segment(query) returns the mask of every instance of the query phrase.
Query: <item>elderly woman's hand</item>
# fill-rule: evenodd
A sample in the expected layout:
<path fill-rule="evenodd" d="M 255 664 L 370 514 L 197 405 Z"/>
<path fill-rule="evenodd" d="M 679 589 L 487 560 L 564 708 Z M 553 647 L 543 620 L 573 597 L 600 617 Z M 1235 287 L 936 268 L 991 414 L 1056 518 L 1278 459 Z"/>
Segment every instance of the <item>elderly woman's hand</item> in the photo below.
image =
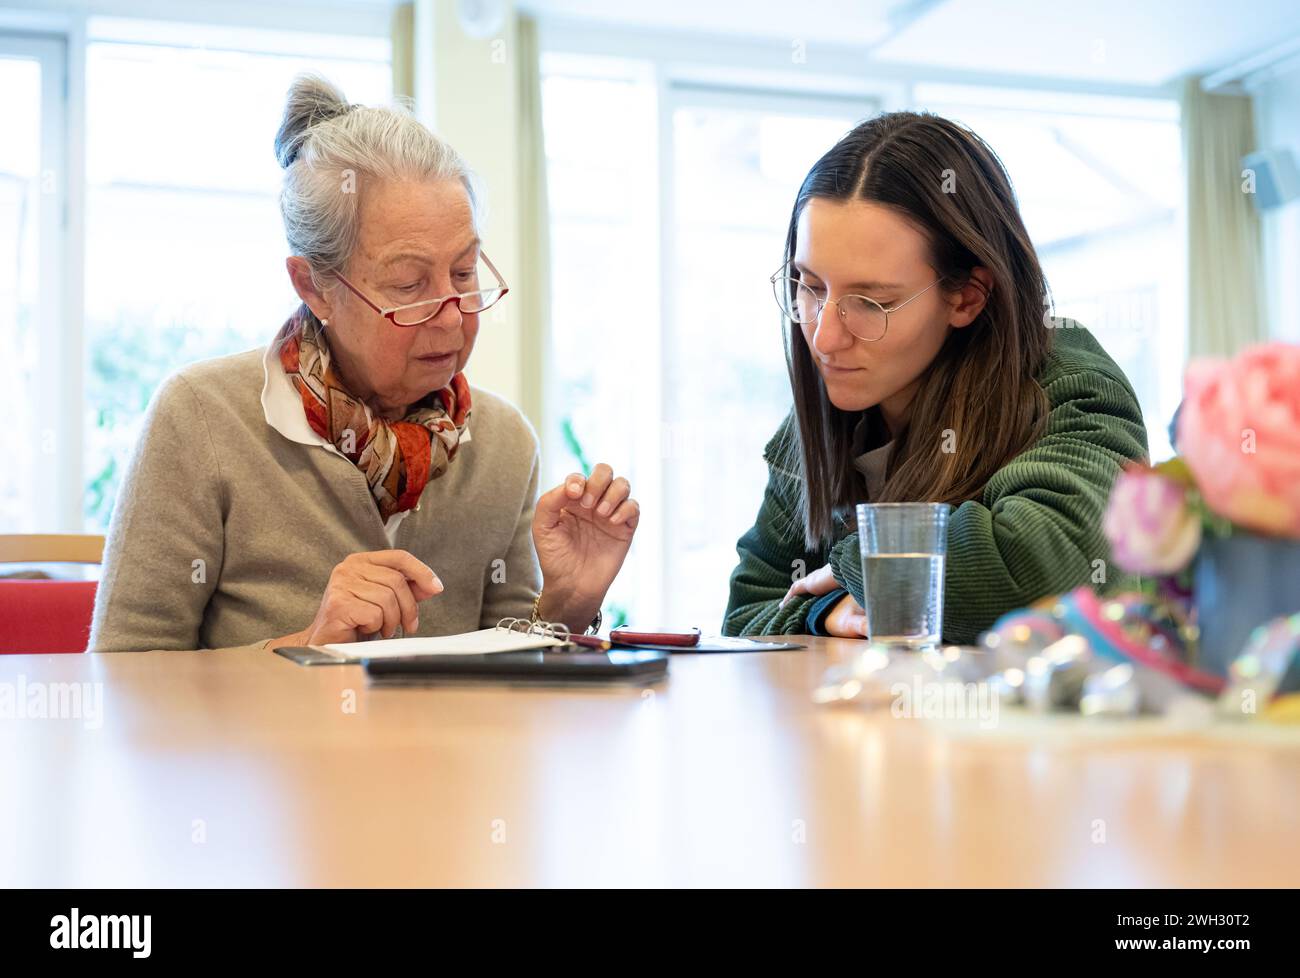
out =
<path fill-rule="evenodd" d="M 584 631 L 596 615 L 608 589 L 622 565 L 639 521 L 639 504 L 629 497 L 631 487 L 625 478 L 615 478 L 609 464 L 596 464 L 589 478 L 573 472 L 564 483 L 543 494 L 537 503 L 532 532 L 545 583 L 537 613 L 545 620 L 565 622 L 573 631 Z"/>
<path fill-rule="evenodd" d="M 269 648 L 296 645 L 317 645 L 352 642 L 375 633 L 390 639 L 400 625 L 410 635 L 419 627 L 418 603 L 443 591 L 442 582 L 427 565 L 402 549 L 351 554 L 336 566 L 331 574 L 314 621 L 302 632 L 271 642 Z"/>

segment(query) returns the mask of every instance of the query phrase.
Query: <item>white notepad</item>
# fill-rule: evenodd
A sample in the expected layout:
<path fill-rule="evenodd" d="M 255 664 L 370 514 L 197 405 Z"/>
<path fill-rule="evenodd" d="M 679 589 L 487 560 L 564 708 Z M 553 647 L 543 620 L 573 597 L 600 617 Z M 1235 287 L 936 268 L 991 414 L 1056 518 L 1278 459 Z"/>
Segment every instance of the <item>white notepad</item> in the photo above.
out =
<path fill-rule="evenodd" d="M 552 636 L 494 627 L 468 633 L 446 636 L 417 637 L 325 645 L 316 647 L 346 661 L 410 656 L 476 654 L 531 650 L 566 645 L 565 641 Z"/>

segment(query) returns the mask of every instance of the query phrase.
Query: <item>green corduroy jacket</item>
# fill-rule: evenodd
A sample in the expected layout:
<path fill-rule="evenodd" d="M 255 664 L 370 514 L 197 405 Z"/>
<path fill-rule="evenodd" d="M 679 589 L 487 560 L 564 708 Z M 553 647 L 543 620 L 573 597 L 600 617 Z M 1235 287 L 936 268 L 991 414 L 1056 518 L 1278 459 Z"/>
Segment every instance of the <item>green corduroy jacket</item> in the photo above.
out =
<path fill-rule="evenodd" d="M 1055 320 L 1053 348 L 1037 378 L 1051 403 L 1048 421 L 1040 439 L 994 474 L 979 499 L 964 502 L 950 515 L 945 580 L 943 636 L 947 642 L 971 643 L 1002 614 L 1051 594 L 1096 581 L 1099 566 L 1109 579 L 1119 573 L 1109 566 L 1109 549 L 1101 527 L 1106 500 L 1116 475 L 1127 460 L 1147 457 L 1146 431 L 1137 398 L 1124 374 L 1087 330 L 1070 320 Z M 863 588 L 857 532 L 848 532 L 828 549 L 808 551 L 797 504 L 798 476 L 773 463 L 773 450 L 794 420 L 791 414 L 765 450 L 770 477 L 755 525 L 738 541 L 739 564 L 733 572 L 723 630 L 728 636 L 810 632 L 809 612 L 819 613 L 829 602 L 803 596 L 779 606 L 800 567 L 810 572 L 829 562 L 837 579 L 862 605 Z"/>

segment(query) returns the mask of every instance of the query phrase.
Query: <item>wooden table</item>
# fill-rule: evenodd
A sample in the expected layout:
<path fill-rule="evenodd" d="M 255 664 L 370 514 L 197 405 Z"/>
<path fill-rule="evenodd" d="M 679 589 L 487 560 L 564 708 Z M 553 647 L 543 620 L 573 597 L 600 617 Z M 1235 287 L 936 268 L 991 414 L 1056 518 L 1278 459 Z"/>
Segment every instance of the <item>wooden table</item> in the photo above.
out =
<path fill-rule="evenodd" d="M 102 727 L 75 720 L 0 719 L 0 883 L 4 885 L 128 886 L 661 885 L 1191 886 L 1278 885 L 1300 883 L 1300 741 L 1260 746 L 1203 737 L 1016 740 L 955 736 L 941 725 L 852 708 L 815 706 L 809 695 L 828 663 L 842 660 L 857 643 L 807 638 L 807 651 L 674 657 L 668 682 L 653 690 L 369 689 L 359 666 L 299 667 L 269 652 L 0 656 L 0 683 L 102 682 Z"/>

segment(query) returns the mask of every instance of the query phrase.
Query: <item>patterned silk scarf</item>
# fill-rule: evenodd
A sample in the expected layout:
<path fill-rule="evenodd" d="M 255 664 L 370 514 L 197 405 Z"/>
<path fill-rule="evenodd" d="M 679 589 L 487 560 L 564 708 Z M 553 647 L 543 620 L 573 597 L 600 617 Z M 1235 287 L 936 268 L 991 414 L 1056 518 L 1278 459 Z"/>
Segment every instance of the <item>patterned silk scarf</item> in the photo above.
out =
<path fill-rule="evenodd" d="M 428 482 L 443 475 L 456 454 L 470 414 L 471 402 L 469 387 L 463 373 L 456 373 L 447 388 L 433 392 L 415 405 L 401 421 L 389 421 L 375 416 L 369 407 L 349 393 L 332 367 L 329 348 L 309 311 L 303 306 L 285 323 L 277 337 L 281 365 L 299 393 L 310 428 L 330 442 L 363 472 L 384 522 L 395 513 L 414 508 Z"/>

